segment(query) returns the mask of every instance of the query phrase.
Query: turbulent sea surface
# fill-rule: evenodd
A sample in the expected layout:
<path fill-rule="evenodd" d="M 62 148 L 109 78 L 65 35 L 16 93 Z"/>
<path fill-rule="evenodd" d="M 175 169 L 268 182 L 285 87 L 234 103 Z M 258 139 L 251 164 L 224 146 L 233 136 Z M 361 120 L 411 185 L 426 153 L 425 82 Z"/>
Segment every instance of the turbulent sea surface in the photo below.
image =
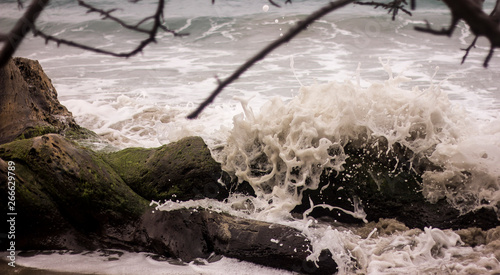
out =
<path fill-rule="evenodd" d="M 419 1 L 412 17 L 401 12 L 394 21 L 384 10 L 351 5 L 330 14 L 313 24 L 305 31 L 258 63 L 225 90 L 215 102 L 194 121 L 185 118 L 217 86 L 217 79 L 223 79 L 259 50 L 288 31 L 290 27 L 327 2 L 318 0 L 297 1 L 277 9 L 266 1 L 217 0 L 214 6 L 209 0 L 171 0 L 166 3 L 165 18 L 167 27 L 190 35 L 182 37 L 161 33 L 156 44 L 147 47 L 142 54 L 126 59 L 111 57 L 51 43 L 29 35 L 16 55 L 38 60 L 58 91 L 60 100 L 73 114 L 79 124 L 96 132 L 103 138 L 103 144 L 95 144 L 97 149 L 114 150 L 134 146 L 155 147 L 192 135 L 202 136 L 225 169 L 252 183 L 257 190 L 272 179 L 277 183 L 253 201 L 259 211 L 240 213 L 230 207 L 246 198 L 232 197 L 225 203 L 206 200 L 198 202 L 157 204 L 160 211 L 190 206 L 211 207 L 249 218 L 285 224 L 302 230 L 314 244 L 311 259 L 317 258 L 321 249 L 329 249 L 339 266 L 339 274 L 492 274 L 500 272 L 500 266 L 495 247 L 483 245 L 472 248 L 464 244 L 456 232 L 434 228 L 393 232 L 387 235 L 363 237 L 347 227 L 335 228 L 309 218 L 292 220 L 288 212 L 298 202 L 297 195 L 284 191 L 291 182 L 289 168 L 297 166 L 311 178 L 319 177 L 315 167 L 341 169 L 344 156 L 340 154 L 333 161 L 326 151 L 333 146 L 341 146 L 342 140 L 366 134 L 385 137 L 390 142 L 400 142 L 447 169 L 423 175 L 424 194 L 430 201 L 445 198 L 465 213 L 484 203 L 497 208 L 500 198 L 500 55 L 497 50 L 487 69 L 481 67 L 489 49 L 487 41 L 481 38 L 463 65 L 460 64 L 464 51 L 474 37 L 467 26 L 461 22 L 451 38 L 418 33 L 412 29 L 428 20 L 436 29 L 446 25 L 451 21 L 447 8 L 437 1 Z M 117 252 L 117 256 L 97 252 L 78 254 L 60 252 L 55 254 L 19 257 L 19 265 L 70 272 L 114 274 L 289 274 L 284 271 L 267 268 L 226 258 L 213 263 L 203 262 L 182 264 L 155 260 L 151 255 Z M 69 0 L 53 0 L 47 10 L 40 15 L 39 25 L 44 31 L 62 38 L 120 52 L 132 49 L 145 37 L 125 30 L 116 23 L 105 21 Z M 133 24 L 154 12 L 155 1 L 143 0 L 136 4 L 114 0 L 88 1 L 104 9 L 120 7 L 114 14 Z M 21 14 L 16 1 L 1 1 L 0 6 L 0 25 L 3 30 L 11 27 Z M 267 166 L 273 172 L 262 177 L 254 177 L 245 166 L 245 161 L 271 151 Z M 436 183 L 456 178 L 464 170 L 470 171 L 470 177 L 454 187 L 454 192 Z M 423 130 L 425 138 L 410 143 L 406 138 L 417 129 Z M 494 1 L 487 0 L 484 7 L 491 7 Z M 352 214 L 362 218 L 363 212 Z"/>

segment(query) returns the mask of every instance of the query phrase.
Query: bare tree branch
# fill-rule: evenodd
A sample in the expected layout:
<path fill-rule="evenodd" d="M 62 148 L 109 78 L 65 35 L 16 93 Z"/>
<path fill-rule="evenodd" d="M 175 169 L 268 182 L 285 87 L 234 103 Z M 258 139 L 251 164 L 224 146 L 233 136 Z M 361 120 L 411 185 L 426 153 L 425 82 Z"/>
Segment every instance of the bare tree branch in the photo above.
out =
<path fill-rule="evenodd" d="M 500 11 L 500 1 L 497 0 L 495 7 L 491 15 L 487 15 L 482 8 L 482 0 L 443 0 L 449 8 L 452 14 L 452 22 L 448 29 L 442 29 L 441 31 L 433 30 L 428 23 L 426 28 L 420 27 L 415 27 L 416 30 L 438 35 L 446 35 L 450 36 L 455 28 L 459 20 L 464 20 L 470 27 L 473 33 L 477 36 L 485 36 L 490 42 L 490 50 L 483 64 L 484 67 L 487 67 L 490 60 L 493 55 L 493 52 L 496 47 L 500 47 L 500 27 L 499 23 Z M 467 51 L 466 56 L 467 56 L 469 48 Z"/>
<path fill-rule="evenodd" d="M 491 12 L 489 16 L 495 21 L 500 24 L 500 0 L 497 0 L 494 8 Z M 466 52 L 463 57 L 462 60 L 461 64 L 463 64 L 465 61 L 471 49 L 474 48 L 478 38 L 476 35 L 472 43 L 465 49 L 461 49 L 464 50 Z M 485 60 L 488 60 L 488 62 L 491 57 L 490 55 L 490 57 Z"/>
<path fill-rule="evenodd" d="M 488 54 L 485 59 L 483 63 L 483 67 L 487 68 L 485 67 L 487 67 L 489 62 L 493 55 L 494 51 L 494 47 L 492 46 L 491 46 Z"/>
<path fill-rule="evenodd" d="M 150 16 L 143 19 L 136 24 L 132 25 L 128 24 L 122 20 L 110 14 L 118 9 L 113 9 L 105 11 L 105 10 L 97 8 L 89 4 L 82 0 L 78 0 L 79 5 L 88 9 L 87 13 L 93 13 L 93 12 L 101 14 L 103 20 L 108 19 L 115 22 L 119 24 L 123 27 L 131 30 L 148 34 L 152 31 L 151 30 L 140 28 L 140 24 L 141 25 L 150 20 L 154 20 L 156 16 Z M 158 26 L 163 30 L 171 33 L 175 36 L 182 36 L 188 34 L 178 34 L 177 32 L 173 31 L 162 25 Z"/>
<path fill-rule="evenodd" d="M 158 1 L 157 8 L 154 15 L 144 18 L 135 25 L 128 24 L 119 18 L 111 15 L 117 9 L 103 10 L 91 5 L 82 0 L 78 0 L 79 5 L 86 8 L 88 13 L 99 13 L 103 20 L 110 20 L 119 24 L 123 27 L 140 33 L 144 33 L 148 35 L 146 39 L 142 40 L 136 47 L 128 52 L 119 53 L 82 44 L 77 42 L 59 38 L 45 33 L 36 27 L 34 23 L 39 14 L 45 7 L 49 0 L 34 0 L 26 12 L 18 21 L 16 25 L 9 34 L 0 34 L 0 41 L 6 42 L 0 54 L 0 67 L 6 64 L 20 44 L 25 35 L 32 29 L 34 36 L 39 36 L 45 39 L 46 43 L 51 41 L 56 42 L 58 46 L 62 44 L 98 53 L 110 55 L 118 57 L 129 57 L 141 52 L 145 47 L 151 43 L 156 43 L 156 36 L 159 30 L 161 30 L 172 33 L 175 36 L 180 36 L 189 35 L 186 33 L 178 33 L 169 29 L 163 25 L 163 18 L 164 0 Z M 153 26 L 149 29 L 141 28 L 141 25 L 149 21 L 153 21 Z M 139 0 L 131 0 L 131 2 L 136 2 Z M 17 3 L 22 4 L 20 0 Z"/>
<path fill-rule="evenodd" d="M 148 34 L 148 37 L 140 42 L 137 47 L 127 52 L 123 52 L 119 53 L 108 50 L 101 49 L 91 46 L 86 45 L 73 41 L 58 38 L 47 34 L 37 29 L 34 30 L 34 35 L 39 36 L 45 39 L 47 44 L 50 41 L 57 43 L 58 46 L 62 44 L 78 48 L 97 53 L 109 55 L 117 57 L 125 57 L 127 58 L 142 52 L 146 46 L 152 43 L 156 43 L 156 35 L 160 29 L 170 32 L 177 36 L 189 35 L 187 34 L 180 34 L 174 31 L 172 31 L 162 25 L 163 18 L 164 0 L 159 0 L 155 15 L 144 18 L 135 25 L 131 25 L 126 23 L 120 19 L 113 16 L 110 13 L 116 10 L 114 9 L 106 11 L 95 7 L 84 2 L 84 1 L 78 0 L 79 4 L 89 10 L 89 12 L 95 12 L 101 14 L 104 19 L 109 19 L 119 24 L 125 28 L 135 31 Z M 153 20 L 153 25 L 150 30 L 139 28 L 140 25 L 150 20 Z"/>
<path fill-rule="evenodd" d="M 126 23 L 120 19 L 111 15 L 111 13 L 117 10 L 116 8 L 107 11 L 100 9 L 97 8 L 81 0 L 77 0 L 79 5 L 88 9 L 87 13 L 94 13 L 92 12 L 98 13 L 101 15 L 103 20 L 109 19 L 119 24 L 123 27 L 127 29 L 130 29 L 135 31 L 145 33 L 147 34 L 151 31 L 149 30 L 139 28 L 139 25 L 150 19 L 154 19 L 154 17 L 147 17 L 139 22 L 136 26 L 133 26 Z"/>
<path fill-rule="evenodd" d="M 374 6 L 375 9 L 379 7 L 381 7 L 387 10 L 388 10 L 388 14 L 392 12 L 392 20 L 395 20 L 395 18 L 399 10 L 400 10 L 411 16 L 411 12 L 404 8 L 409 4 L 404 0 L 394 0 L 394 1 L 387 3 L 382 3 L 373 1 L 371 2 L 364 2 L 356 1 L 353 3 L 360 5 L 365 5 Z"/>
<path fill-rule="evenodd" d="M 492 19 L 498 23 L 500 23 L 500 0 L 497 0 L 494 8 L 490 14 L 490 17 L 492 17 Z"/>
<path fill-rule="evenodd" d="M 291 39 L 304 30 L 313 22 L 329 13 L 350 3 L 354 2 L 354 0 L 337 0 L 339 1 L 332 2 L 313 13 L 293 27 L 285 34 L 267 46 L 242 65 L 226 79 L 219 83 L 218 87 L 214 90 L 206 100 L 200 104 L 198 108 L 186 118 L 192 119 L 196 118 L 207 106 L 211 104 L 224 88 L 240 77 L 243 73 L 260 60 L 262 59 L 275 49 L 291 40 Z"/>
<path fill-rule="evenodd" d="M 43 10 L 47 4 L 48 4 L 49 0 L 33 0 L 22 17 L 18 20 L 16 24 L 11 31 L 3 40 L 5 44 L 0 52 L 0 68 L 6 65 L 9 60 L 15 52 L 21 43 L 25 36 L 30 30 L 34 28 L 34 23 L 39 15 Z"/>

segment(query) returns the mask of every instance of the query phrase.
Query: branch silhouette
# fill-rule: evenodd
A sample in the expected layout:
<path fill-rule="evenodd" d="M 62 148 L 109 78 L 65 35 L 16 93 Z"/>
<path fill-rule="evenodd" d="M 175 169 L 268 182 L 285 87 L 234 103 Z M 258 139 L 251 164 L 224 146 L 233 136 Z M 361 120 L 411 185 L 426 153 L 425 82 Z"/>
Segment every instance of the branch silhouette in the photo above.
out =
<path fill-rule="evenodd" d="M 483 67 L 487 67 L 490 60 L 493 55 L 495 48 L 500 47 L 500 0 L 497 0 L 494 8 L 491 14 L 489 15 L 484 12 L 482 6 L 482 1 L 472 0 L 443 0 L 450 10 L 452 15 L 450 27 L 439 30 L 432 29 L 428 21 L 426 27 L 415 26 L 415 30 L 436 35 L 444 35 L 451 36 L 456 26 L 461 19 L 468 24 L 472 31 L 477 36 L 484 36 L 490 41 L 490 49 L 483 63 Z M 476 40 L 474 40 L 472 44 L 466 50 L 466 54 L 462 60 L 464 61 L 470 50 L 474 45 Z"/>
<path fill-rule="evenodd" d="M 175 36 L 184 36 L 188 33 L 178 33 L 168 28 L 162 24 L 164 20 L 163 15 L 165 0 L 159 0 L 156 7 L 155 13 L 142 19 L 134 25 L 128 23 L 111 14 L 118 9 L 102 10 L 82 0 L 77 0 L 78 4 L 87 9 L 87 13 L 97 13 L 102 16 L 102 20 L 109 20 L 117 23 L 126 29 L 147 35 L 147 37 L 139 42 L 136 47 L 127 52 L 115 52 L 111 50 L 100 49 L 91 45 L 86 45 L 76 41 L 59 38 L 44 32 L 36 27 L 35 23 L 38 16 L 48 4 L 49 0 L 33 0 L 23 16 L 19 19 L 14 28 L 7 34 L 0 33 L 0 42 L 5 42 L 4 46 L 0 52 L 0 67 L 3 67 L 13 55 L 27 33 L 32 31 L 34 35 L 45 39 L 46 43 L 50 42 L 54 42 L 58 45 L 66 45 L 97 53 L 126 58 L 133 56 L 143 51 L 145 47 L 152 43 L 156 43 L 156 36 L 160 30 L 171 33 Z M 151 20 L 154 25 L 149 29 L 140 27 Z M 23 3 L 19 0 L 18 4 L 20 8 Z M 134 0 L 130 2 L 138 2 L 138 0 Z"/>

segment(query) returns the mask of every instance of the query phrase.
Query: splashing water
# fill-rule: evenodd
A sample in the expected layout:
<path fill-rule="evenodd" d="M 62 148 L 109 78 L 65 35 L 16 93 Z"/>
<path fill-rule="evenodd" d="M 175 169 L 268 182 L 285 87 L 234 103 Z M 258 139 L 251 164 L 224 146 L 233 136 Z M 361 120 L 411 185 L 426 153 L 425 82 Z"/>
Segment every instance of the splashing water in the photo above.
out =
<path fill-rule="evenodd" d="M 349 156 L 343 151 L 347 143 L 363 146 L 374 142 L 381 137 L 388 141 L 388 148 L 397 143 L 411 150 L 415 157 L 427 158 L 442 169 L 430 169 L 423 174 L 423 194 L 431 201 L 445 198 L 464 213 L 482 206 L 495 206 L 500 200 L 500 170 L 497 164 L 500 157 L 500 132 L 497 127 L 485 130 L 477 127 L 477 119 L 472 118 L 463 108 L 453 105 L 439 85 L 433 84 L 423 90 L 415 86 L 411 91 L 400 87 L 411 80 L 401 75 L 393 77 L 390 69 L 385 66 L 390 78 L 382 83 L 374 83 L 365 87 L 350 81 L 319 84 L 301 88 L 298 96 L 286 102 L 276 97 L 264 105 L 258 114 L 254 113 L 245 100 L 240 100 L 245 113 L 234 117 L 234 127 L 223 150 L 213 152 L 217 160 L 222 163 L 223 169 L 238 178 L 239 182 L 247 181 L 255 189 L 257 196 L 269 202 L 269 211 L 283 210 L 286 214 L 302 201 L 302 190 L 318 188 L 323 171 L 336 172 L 343 171 L 345 162 Z M 482 141 L 478 147 L 478 138 Z"/>

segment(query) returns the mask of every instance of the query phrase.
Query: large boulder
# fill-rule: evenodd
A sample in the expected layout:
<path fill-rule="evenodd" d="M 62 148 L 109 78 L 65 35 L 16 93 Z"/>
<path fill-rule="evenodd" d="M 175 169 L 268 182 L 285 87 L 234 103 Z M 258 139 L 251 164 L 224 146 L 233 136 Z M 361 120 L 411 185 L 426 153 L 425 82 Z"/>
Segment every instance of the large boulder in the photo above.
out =
<path fill-rule="evenodd" d="M 15 58 L 2 68 L 0 68 L 0 144 L 8 142 L 18 138 L 27 138 L 42 135 L 48 133 L 56 133 L 65 134 L 77 137 L 91 135 L 91 132 L 78 126 L 75 122 L 71 114 L 64 106 L 60 104 L 57 98 L 57 93 L 50 80 L 45 74 L 38 61 L 22 58 Z"/>
<path fill-rule="evenodd" d="M 2 175 L 6 175 L 6 162 L 12 162 L 15 169 L 15 186 L 16 220 L 17 236 L 23 236 L 16 241 L 17 249 L 52 249 L 59 248 L 63 249 L 83 247 L 89 248 L 98 247 L 100 239 L 107 227 L 118 227 L 138 219 L 145 211 L 148 201 L 138 195 L 129 188 L 116 172 L 95 153 L 85 148 L 81 147 L 57 134 L 49 134 L 38 137 L 16 141 L 0 145 L 0 167 Z M 0 199 L 4 213 L 7 212 L 5 198 Z M 7 194 L 7 185 L 1 185 L 2 193 Z"/>

